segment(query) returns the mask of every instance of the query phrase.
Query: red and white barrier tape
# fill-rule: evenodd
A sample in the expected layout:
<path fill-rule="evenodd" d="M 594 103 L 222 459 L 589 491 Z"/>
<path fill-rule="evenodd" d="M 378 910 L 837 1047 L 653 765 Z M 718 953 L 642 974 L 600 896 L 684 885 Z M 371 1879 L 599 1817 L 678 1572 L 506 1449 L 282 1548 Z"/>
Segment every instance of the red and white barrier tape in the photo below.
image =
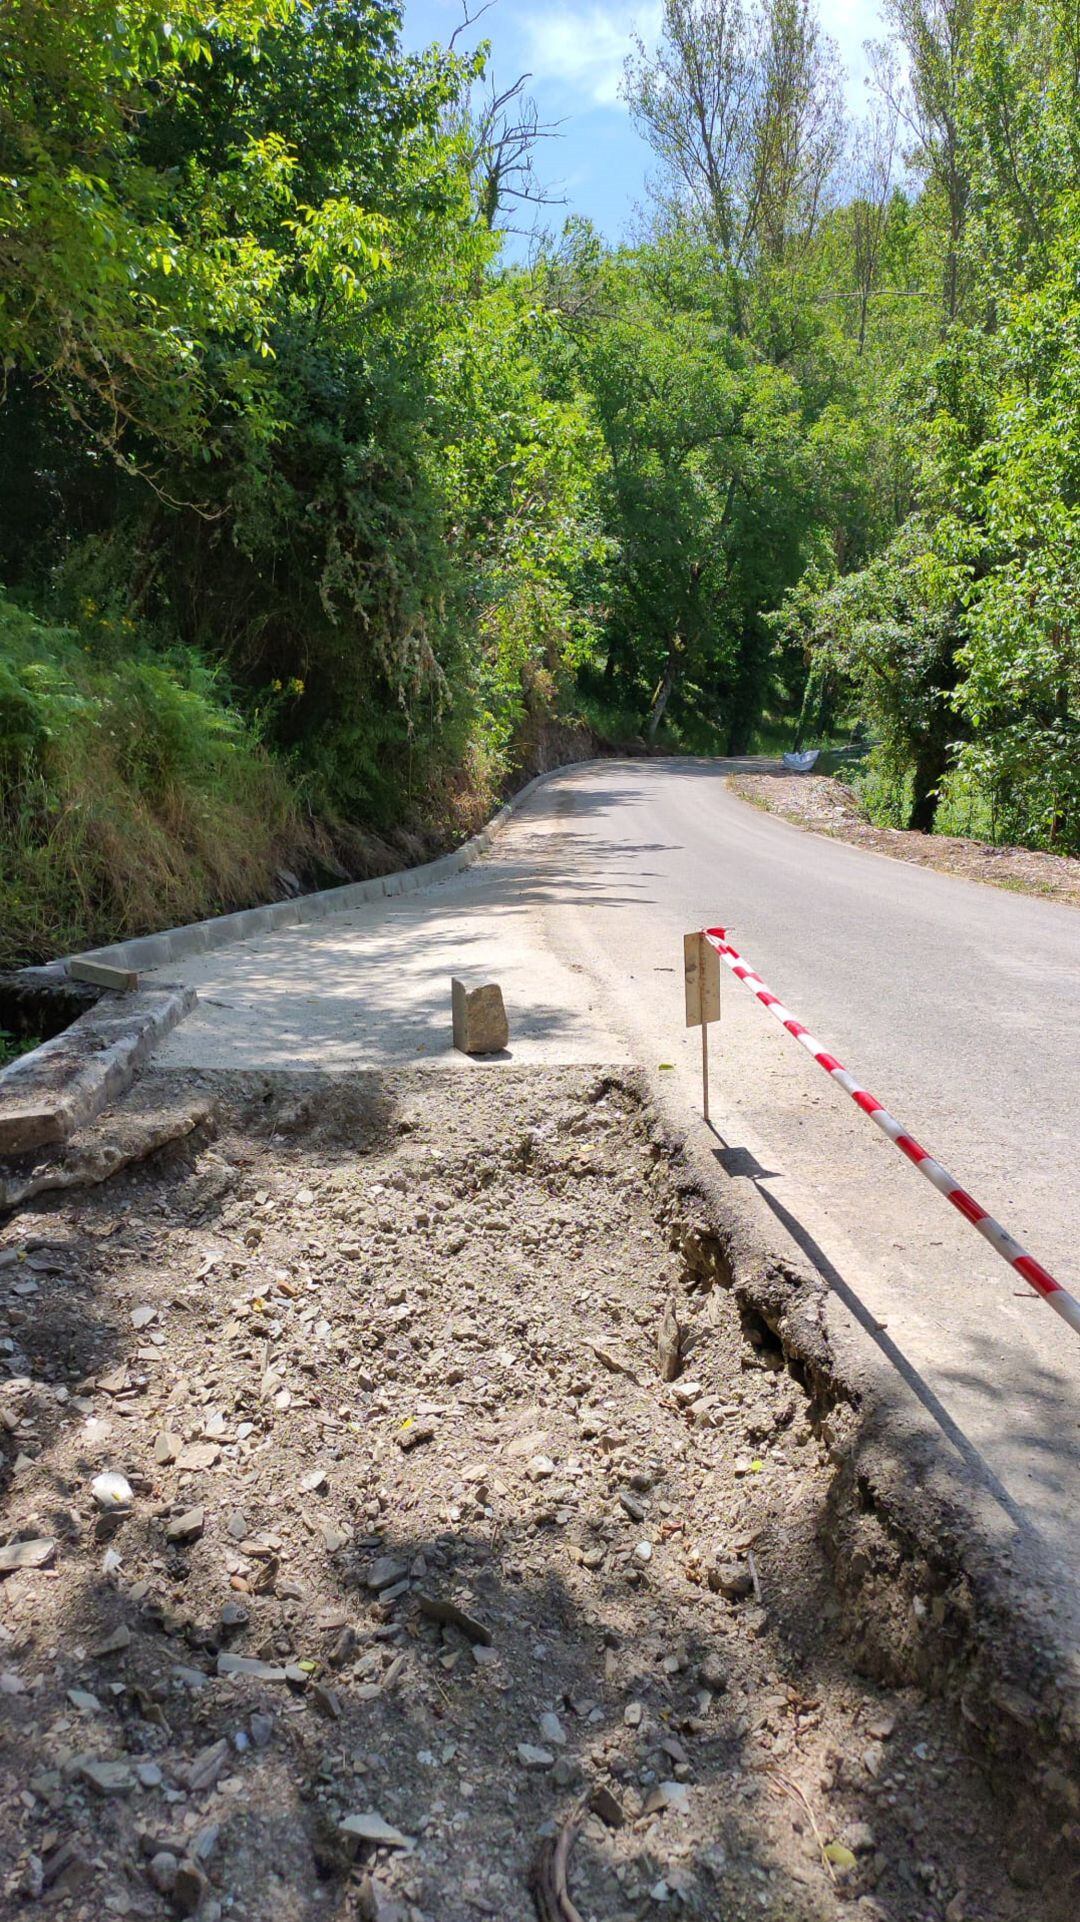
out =
<path fill-rule="evenodd" d="M 727 967 L 756 997 L 918 1169 L 1003 1257 L 1076 1332 L 1080 1333 L 1080 1303 L 1031 1255 L 934 1159 L 870 1092 L 863 1088 L 832 1054 L 825 1050 L 800 1021 L 796 1020 L 731 944 L 722 927 L 702 931 Z"/>

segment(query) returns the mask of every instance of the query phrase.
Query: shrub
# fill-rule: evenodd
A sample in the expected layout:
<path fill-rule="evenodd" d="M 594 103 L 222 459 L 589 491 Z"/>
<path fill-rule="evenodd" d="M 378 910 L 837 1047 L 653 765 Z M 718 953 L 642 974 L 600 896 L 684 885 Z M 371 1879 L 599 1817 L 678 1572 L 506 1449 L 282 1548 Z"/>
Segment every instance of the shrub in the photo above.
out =
<path fill-rule="evenodd" d="M 93 634 L 45 624 L 0 596 L 0 964 L 16 964 L 243 905 L 280 891 L 273 877 L 278 866 L 303 860 L 310 840 L 294 790 L 204 662 L 191 650 L 103 659 L 94 649 Z"/>

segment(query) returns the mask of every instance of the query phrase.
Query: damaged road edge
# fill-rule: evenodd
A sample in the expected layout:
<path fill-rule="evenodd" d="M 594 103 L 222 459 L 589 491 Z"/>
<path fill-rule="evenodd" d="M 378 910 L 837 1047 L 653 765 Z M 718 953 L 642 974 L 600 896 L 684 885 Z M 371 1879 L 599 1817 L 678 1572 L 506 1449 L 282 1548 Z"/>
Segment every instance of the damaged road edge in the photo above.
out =
<path fill-rule="evenodd" d="M 1023 1579 L 980 1524 L 962 1463 L 945 1460 L 945 1440 L 890 1419 L 839 1352 L 827 1325 L 828 1288 L 822 1277 L 778 1248 L 778 1235 L 759 1208 L 717 1172 L 712 1155 L 675 1122 L 646 1075 L 624 1072 L 611 1077 L 657 1118 L 649 1132 L 654 1154 L 671 1163 L 677 1198 L 666 1228 L 691 1277 L 733 1291 L 751 1341 L 777 1344 L 787 1369 L 809 1396 L 811 1417 L 829 1450 L 834 1472 L 822 1534 L 844 1627 L 859 1666 L 872 1678 L 895 1686 L 914 1683 L 948 1701 L 961 1720 L 968 1740 L 994 1777 L 1008 1782 L 1013 1796 L 1036 1805 L 1055 1828 L 1080 1816 L 1080 1660 L 1056 1619 L 1052 1588 Z"/>
<path fill-rule="evenodd" d="M 717 1213 L 639 1079 L 567 1070 L 477 1077 L 151 1074 L 89 1137 L 212 1098 L 220 1104 L 214 1150 L 188 1142 L 112 1184 L 6 1224 L 0 1265 L 11 1267 L 11 1411 L 22 1452 L 7 1524 L 17 1562 L 3 1591 L 18 1630 L 4 1691 L 19 1719 L 19 1768 L 46 1800 L 5 1812 L 22 1895 L 35 1898 L 69 1872 L 94 1880 L 92 1915 L 112 1878 L 174 1901 L 181 1866 L 193 1901 L 243 1889 L 263 1914 L 297 1913 L 330 1878 L 357 1878 L 360 1912 L 437 1922 L 466 1882 L 489 1914 L 522 1916 L 530 1866 L 540 1915 L 626 1914 L 624 1899 L 684 1904 L 690 1914 L 769 1913 L 823 1922 L 845 1897 L 882 1922 L 922 1914 L 1013 1918 L 1068 1916 L 1069 1825 L 1055 1850 L 1044 1819 L 989 1791 L 935 1688 L 879 1689 L 850 1657 L 861 1646 L 835 1593 L 834 1512 L 851 1517 L 842 1465 L 860 1412 L 830 1354 L 827 1292 L 765 1263 L 775 1304 L 742 1286 L 738 1214 Z M 935 1597 L 919 1557 L 894 1551 L 881 1588 L 927 1604 Z M 165 1803 L 177 1789 L 198 1800 L 198 1847 Z M 29 1686 L 43 1637 L 58 1654 L 40 1688 Z M 881 1545 L 860 1535 L 856 1553 L 874 1567 Z M 589 1805 L 570 1859 L 574 1805 Z M 103 1540 L 112 1571 L 94 1580 Z M 40 1590 L 27 1570 L 50 1558 Z"/>
<path fill-rule="evenodd" d="M 194 988 L 164 984 L 124 994 L 106 993 L 63 1031 L 0 1071 L 0 1157 L 9 1158 L 60 1143 L 129 1089 L 157 1043 L 189 1013 L 198 1001 Z"/>

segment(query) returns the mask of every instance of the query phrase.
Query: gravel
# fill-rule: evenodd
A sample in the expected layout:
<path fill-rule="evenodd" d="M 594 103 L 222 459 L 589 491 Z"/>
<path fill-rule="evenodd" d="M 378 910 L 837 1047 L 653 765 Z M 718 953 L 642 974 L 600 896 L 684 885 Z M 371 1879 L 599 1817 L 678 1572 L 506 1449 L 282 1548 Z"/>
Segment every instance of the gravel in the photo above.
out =
<path fill-rule="evenodd" d="M 0 1225 L 0 1433 L 5 1465 L 0 1632 L 5 1708 L 0 1756 L 0 1857 L 12 1916 L 47 1903 L 78 1922 L 114 1915 L 265 1922 L 392 1916 L 395 1922 L 530 1922 L 536 1855 L 579 1813 L 567 1880 L 586 1922 L 678 1915 L 729 1921 L 1065 1922 L 1071 1893 L 1022 1889 L 1038 1858 L 1011 1809 L 995 1802 L 938 1702 L 858 1673 L 818 1540 L 836 1469 L 805 1390 L 729 1293 L 687 1272 L 677 1182 L 640 1095 L 618 1075 L 499 1068 L 477 1075 L 213 1078 L 219 1124 L 97 1187 L 34 1203 Z M 677 1299 L 682 1374 L 669 1382 L 657 1332 Z M 132 1500 L 104 1512 L 92 1492 L 97 1476 L 124 1477 Z M 162 1075 L 162 1100 L 191 1084 Z"/>

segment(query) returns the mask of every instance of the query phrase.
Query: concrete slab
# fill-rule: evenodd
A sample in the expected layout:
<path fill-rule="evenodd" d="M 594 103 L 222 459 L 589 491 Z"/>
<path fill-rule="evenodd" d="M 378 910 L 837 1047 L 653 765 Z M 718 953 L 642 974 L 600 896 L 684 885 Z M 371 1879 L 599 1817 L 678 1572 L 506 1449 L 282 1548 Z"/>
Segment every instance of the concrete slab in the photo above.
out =
<path fill-rule="evenodd" d="M 130 1086 L 137 1072 L 158 1041 L 196 1004 L 194 989 L 169 985 L 151 986 L 120 995 L 107 994 L 63 1032 L 0 1071 L 0 1156 L 15 1157 L 61 1142 Z"/>
<path fill-rule="evenodd" d="M 69 972 L 73 979 L 84 981 L 111 991 L 126 993 L 138 988 L 139 976 L 138 971 L 76 956 L 70 963 Z"/>

